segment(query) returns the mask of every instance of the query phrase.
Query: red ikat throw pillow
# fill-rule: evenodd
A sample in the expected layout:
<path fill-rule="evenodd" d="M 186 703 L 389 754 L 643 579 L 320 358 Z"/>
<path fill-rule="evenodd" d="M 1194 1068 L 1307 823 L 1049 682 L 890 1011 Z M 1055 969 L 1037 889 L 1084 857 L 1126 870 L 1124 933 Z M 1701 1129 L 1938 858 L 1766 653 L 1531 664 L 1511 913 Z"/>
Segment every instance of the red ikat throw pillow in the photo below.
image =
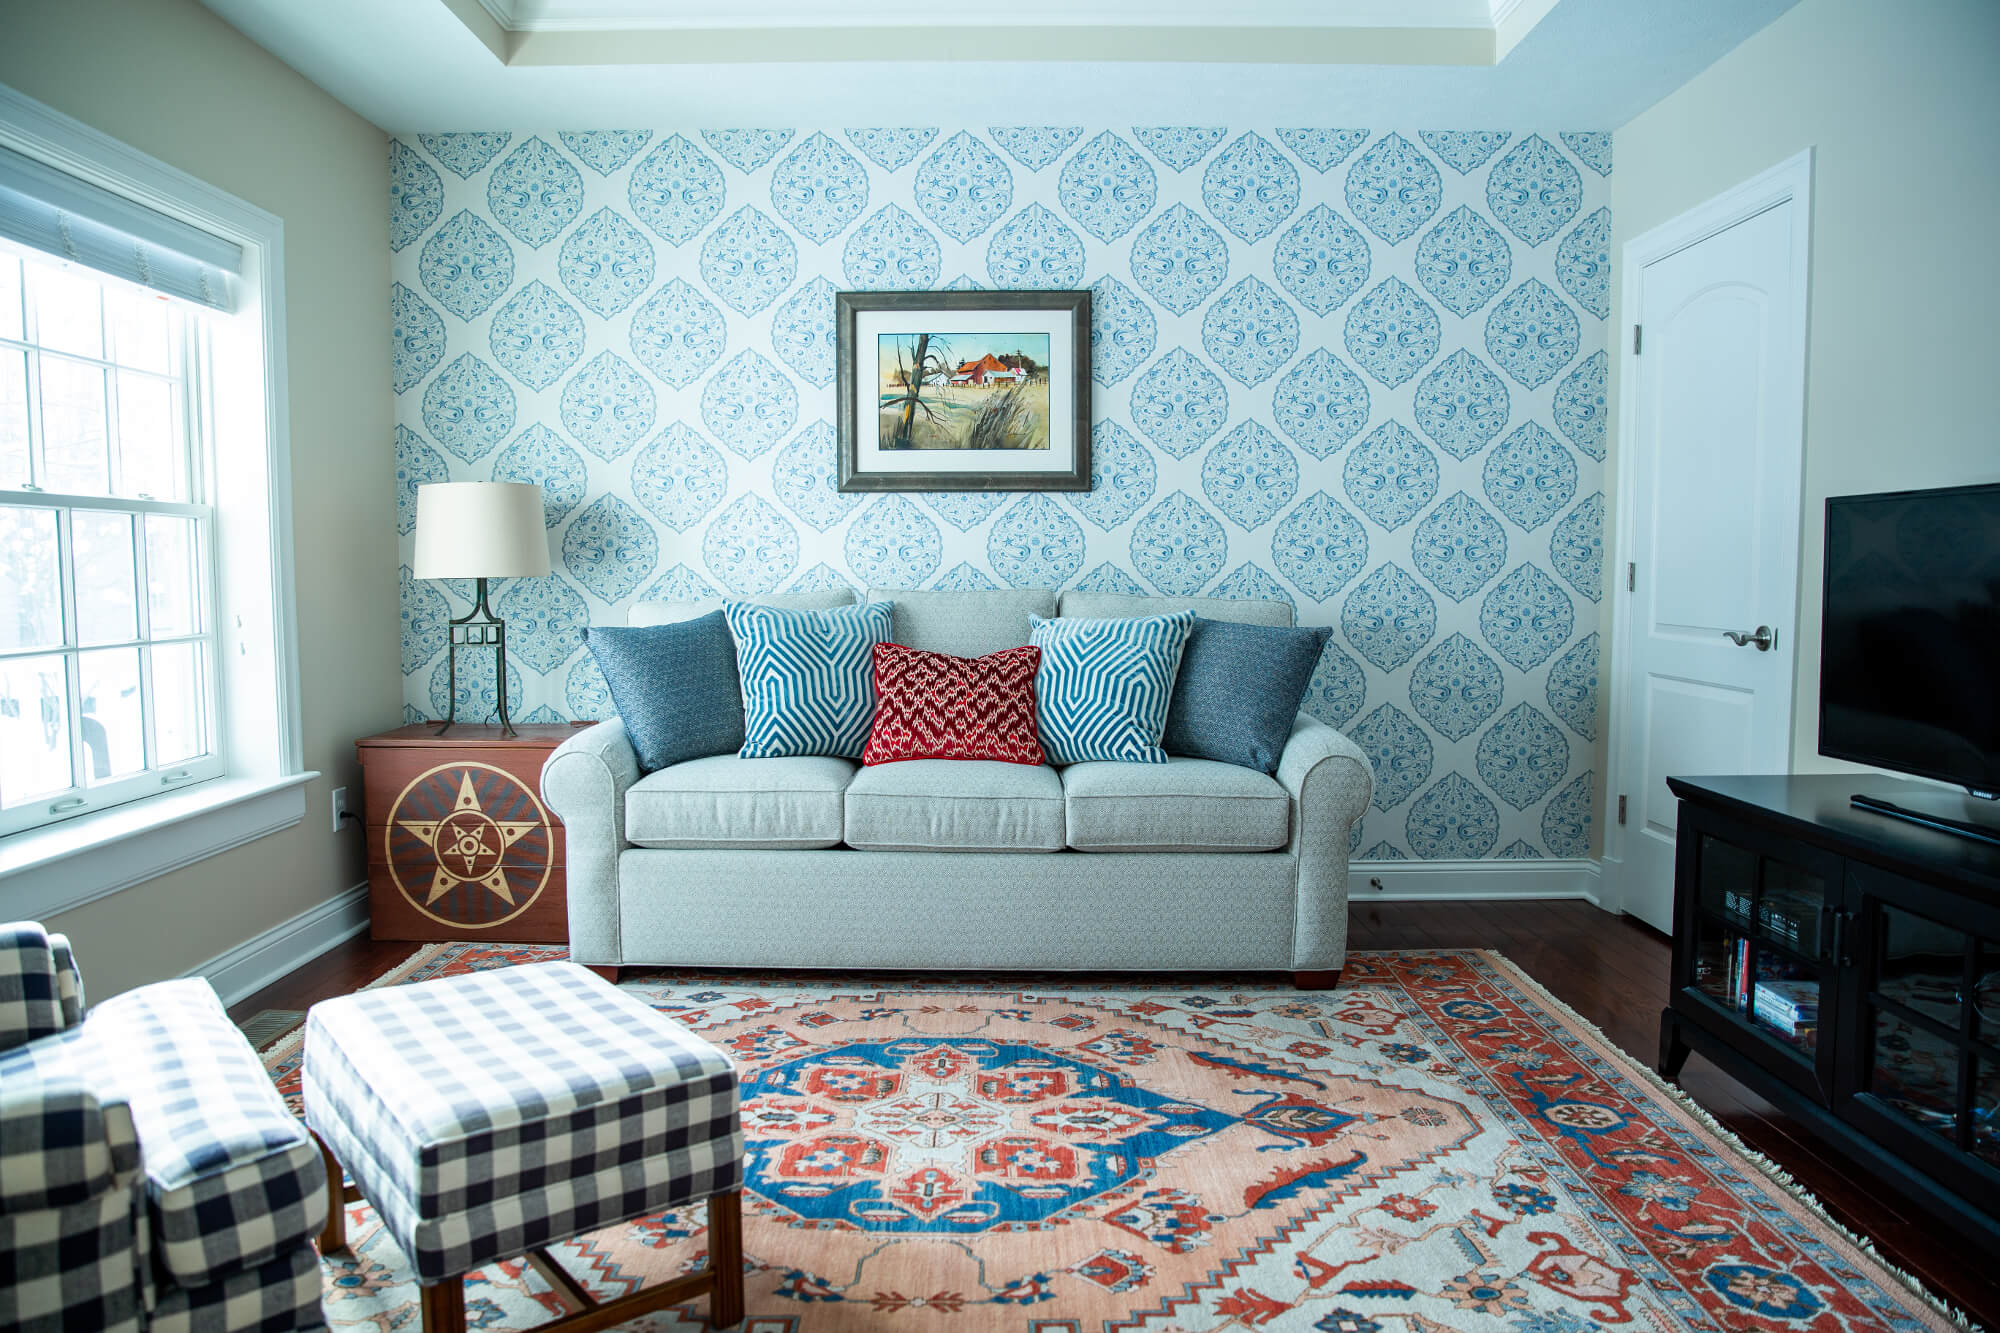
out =
<path fill-rule="evenodd" d="M 879 643 L 872 649 L 877 708 L 863 758 L 864 766 L 914 759 L 992 760 L 1029 765 L 1042 765 L 1045 756 L 1037 735 L 1034 683 L 1041 649 L 1027 645 L 972 659 L 927 652 L 892 643 Z"/>

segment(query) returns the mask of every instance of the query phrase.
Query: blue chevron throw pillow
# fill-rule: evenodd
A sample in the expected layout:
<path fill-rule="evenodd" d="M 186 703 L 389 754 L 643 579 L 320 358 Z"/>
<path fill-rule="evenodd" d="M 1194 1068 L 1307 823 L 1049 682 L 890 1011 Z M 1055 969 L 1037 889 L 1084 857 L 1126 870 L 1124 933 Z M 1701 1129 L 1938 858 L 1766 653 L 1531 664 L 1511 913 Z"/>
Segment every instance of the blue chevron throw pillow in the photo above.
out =
<path fill-rule="evenodd" d="M 1030 642 L 1042 650 L 1036 678 L 1037 722 L 1041 744 L 1053 764 L 1066 764 L 1096 760 L 1151 763 L 1167 762 L 1161 742 L 1181 655 L 1195 618 L 1192 611 L 1172 615 L 1110 619 L 1082 618 L 1032 619 Z"/>
<path fill-rule="evenodd" d="M 877 602 L 818 611 L 791 611 L 737 602 L 725 602 L 724 613 L 735 642 L 745 715 L 741 757 L 837 756 L 860 759 L 869 736 L 876 705 L 872 657 L 874 645 L 890 640 L 893 603 Z"/>

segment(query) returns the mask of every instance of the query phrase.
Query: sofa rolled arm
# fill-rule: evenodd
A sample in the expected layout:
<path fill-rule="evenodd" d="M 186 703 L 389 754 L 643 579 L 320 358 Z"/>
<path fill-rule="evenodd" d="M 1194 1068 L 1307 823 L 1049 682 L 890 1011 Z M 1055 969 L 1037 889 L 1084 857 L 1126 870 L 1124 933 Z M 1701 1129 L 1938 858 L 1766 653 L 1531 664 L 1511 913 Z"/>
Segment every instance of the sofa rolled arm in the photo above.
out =
<path fill-rule="evenodd" d="M 586 729 L 562 743 L 545 763 L 540 777 L 543 801 L 565 827 L 569 940 L 572 958 L 580 963 L 614 965 L 622 962 L 618 857 L 625 849 L 625 794 L 640 775 L 638 760 L 621 720 L 614 718 Z"/>
<path fill-rule="evenodd" d="M 1281 757 L 1275 778 L 1292 795 L 1292 823 L 1288 849 L 1297 860 L 1297 890 L 1293 968 L 1297 971 L 1332 971 L 1343 967 L 1347 930 L 1348 867 L 1351 836 L 1372 795 L 1372 768 L 1363 750 L 1343 733 L 1301 712 Z"/>

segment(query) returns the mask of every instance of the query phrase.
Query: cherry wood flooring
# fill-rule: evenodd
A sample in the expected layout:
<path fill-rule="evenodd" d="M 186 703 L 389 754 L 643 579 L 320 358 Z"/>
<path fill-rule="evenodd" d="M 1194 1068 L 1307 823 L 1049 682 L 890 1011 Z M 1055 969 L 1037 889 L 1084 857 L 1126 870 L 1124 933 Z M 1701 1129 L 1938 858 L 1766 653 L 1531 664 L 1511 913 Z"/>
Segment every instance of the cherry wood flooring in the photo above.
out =
<path fill-rule="evenodd" d="M 1583 902 L 1372 902 L 1362 899 L 1352 907 L 1349 948 L 1363 950 L 1483 947 L 1497 949 L 1648 1067 L 1657 1057 L 1659 1013 L 1667 993 L 1670 950 L 1666 938 L 1628 917 L 1614 916 Z M 2000 1330 L 2000 1263 L 1901 1196 L 1811 1132 L 1695 1054 L 1678 1080 L 1683 1089 L 1749 1146 L 1780 1164 L 1844 1226 L 1871 1238 L 1882 1258 L 1917 1277 L 1980 1324 Z M 356 990 L 411 954 L 418 945 L 360 939 L 344 943 L 234 1007 L 231 1015 L 241 1020 L 263 1009 L 304 1009 L 317 1000 Z"/>

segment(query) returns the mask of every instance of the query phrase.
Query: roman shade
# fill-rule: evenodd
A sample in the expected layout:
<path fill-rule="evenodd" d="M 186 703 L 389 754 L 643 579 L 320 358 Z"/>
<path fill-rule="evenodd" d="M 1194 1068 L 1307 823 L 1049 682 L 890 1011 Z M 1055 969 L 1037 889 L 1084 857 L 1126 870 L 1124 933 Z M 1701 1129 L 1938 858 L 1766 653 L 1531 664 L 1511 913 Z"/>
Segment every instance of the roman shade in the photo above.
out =
<path fill-rule="evenodd" d="M 55 257 L 219 310 L 233 310 L 243 258 L 240 246 L 8 148 L 0 147 L 0 235 Z"/>

